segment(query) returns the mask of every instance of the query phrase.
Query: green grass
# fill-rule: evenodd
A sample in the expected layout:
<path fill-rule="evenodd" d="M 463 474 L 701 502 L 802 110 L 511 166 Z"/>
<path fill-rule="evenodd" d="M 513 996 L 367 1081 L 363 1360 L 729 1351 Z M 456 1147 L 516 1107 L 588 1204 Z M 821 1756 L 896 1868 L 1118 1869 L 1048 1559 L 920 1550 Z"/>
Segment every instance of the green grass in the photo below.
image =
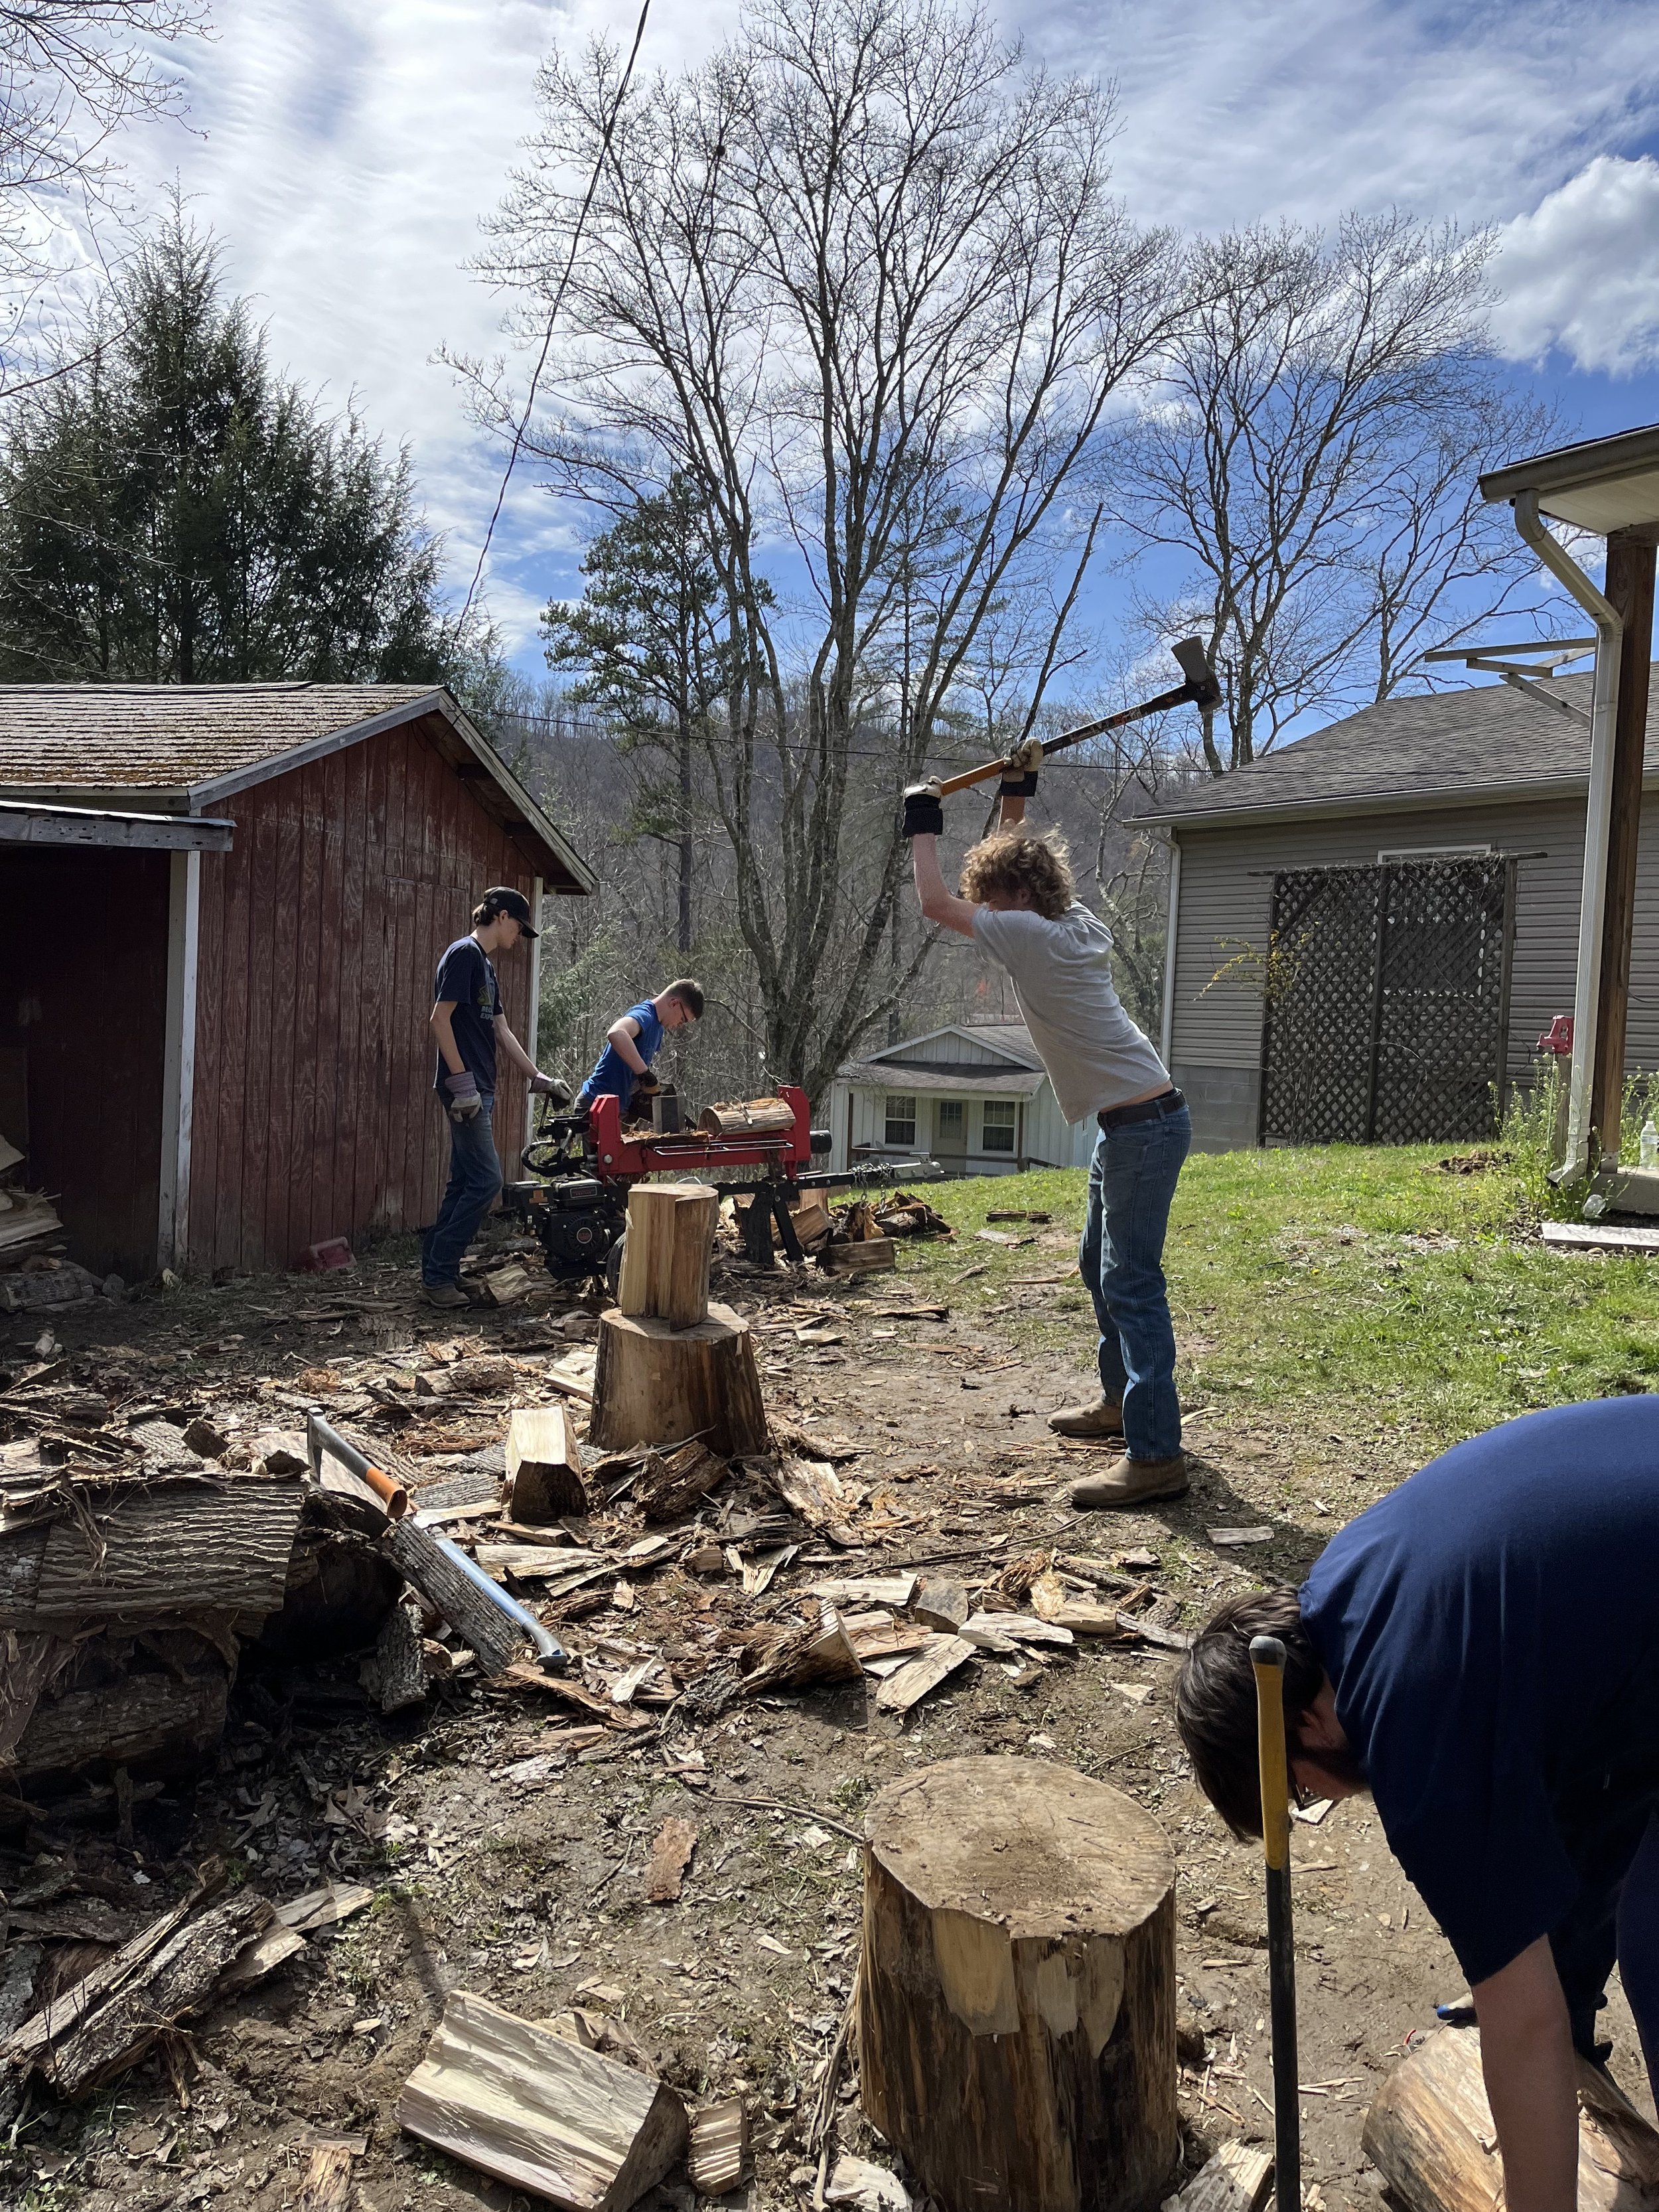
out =
<path fill-rule="evenodd" d="M 1659 1385 L 1659 1265 L 1639 1258 L 1562 1255 L 1536 1240 L 1540 1177 L 1526 1146 L 1470 1176 L 1435 1171 L 1448 1147 L 1338 1147 L 1194 1155 L 1183 1169 L 1165 1253 L 1173 1308 L 1185 1347 L 1182 1397 L 1302 1429 L 1320 1443 L 1396 1444 L 1413 1460 L 1534 1407 Z M 974 1237 L 989 1209 L 1023 1206 L 1052 1212 L 1054 1231 L 1077 1231 L 1087 1196 L 1083 1171 L 1046 1172 L 928 1186 L 926 1196 L 958 1230 L 952 1241 L 907 1248 L 900 1263 L 914 1285 L 1006 1329 L 1018 1342 L 1071 1351 L 1081 1370 L 1091 1349 L 1080 1285 L 1016 1289 L 1017 1278 L 1062 1275 L 1067 1255 L 1054 1246 L 1002 1247 Z"/>

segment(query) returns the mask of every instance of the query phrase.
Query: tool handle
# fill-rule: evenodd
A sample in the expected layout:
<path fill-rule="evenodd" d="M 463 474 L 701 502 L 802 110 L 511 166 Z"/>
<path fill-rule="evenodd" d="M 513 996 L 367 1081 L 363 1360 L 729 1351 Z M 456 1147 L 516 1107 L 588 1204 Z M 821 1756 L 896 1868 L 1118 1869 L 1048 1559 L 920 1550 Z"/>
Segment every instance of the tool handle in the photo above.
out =
<path fill-rule="evenodd" d="M 1277 2212 L 1301 2212 L 1299 2072 L 1295 2005 L 1294 1947 L 1289 1862 L 1289 1773 L 1283 1692 L 1285 1652 L 1280 1639 L 1265 1636 L 1253 1638 L 1249 1649 L 1257 1694 L 1258 1753 L 1266 1876 L 1274 2116 L 1274 2188 Z"/>
<path fill-rule="evenodd" d="M 1045 762 L 1056 753 L 1098 735 L 1187 703 L 1203 703 L 1208 696 L 1204 688 L 1190 682 L 1137 705 L 1091 722 L 1043 743 L 1042 752 Z M 1007 764 L 1004 757 L 940 781 L 939 790 L 943 797 L 1001 775 Z"/>
<path fill-rule="evenodd" d="M 405 1486 L 376 1467 L 331 1425 L 317 1408 L 308 1411 L 307 1425 L 307 1448 L 313 1479 L 318 1475 L 321 1454 L 325 1451 L 373 1491 L 385 1507 L 389 1519 L 398 1520 L 409 1510 L 410 1500 Z"/>

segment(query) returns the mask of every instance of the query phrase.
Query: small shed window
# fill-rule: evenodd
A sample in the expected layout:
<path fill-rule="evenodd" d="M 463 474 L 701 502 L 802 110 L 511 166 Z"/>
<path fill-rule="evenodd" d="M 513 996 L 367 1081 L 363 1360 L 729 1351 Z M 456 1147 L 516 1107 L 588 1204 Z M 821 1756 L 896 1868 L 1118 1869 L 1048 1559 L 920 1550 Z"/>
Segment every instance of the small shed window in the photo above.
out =
<path fill-rule="evenodd" d="M 1017 1107 L 1013 1101 L 987 1101 L 983 1106 L 982 1146 L 986 1152 L 1013 1153 L 1015 1147 Z"/>
<path fill-rule="evenodd" d="M 914 1093 L 886 1096 L 884 1112 L 884 1143 L 890 1146 L 914 1146 L 916 1139 L 916 1110 Z"/>

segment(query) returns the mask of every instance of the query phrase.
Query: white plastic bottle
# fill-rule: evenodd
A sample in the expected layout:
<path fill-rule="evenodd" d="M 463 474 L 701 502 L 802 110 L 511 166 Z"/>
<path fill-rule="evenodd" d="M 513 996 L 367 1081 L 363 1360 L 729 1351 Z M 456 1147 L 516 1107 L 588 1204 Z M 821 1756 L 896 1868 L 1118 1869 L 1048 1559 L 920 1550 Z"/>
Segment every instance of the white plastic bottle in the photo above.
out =
<path fill-rule="evenodd" d="M 1644 1170 L 1659 1169 L 1659 1128 L 1650 1116 L 1641 1129 L 1639 1142 L 1639 1166 Z"/>

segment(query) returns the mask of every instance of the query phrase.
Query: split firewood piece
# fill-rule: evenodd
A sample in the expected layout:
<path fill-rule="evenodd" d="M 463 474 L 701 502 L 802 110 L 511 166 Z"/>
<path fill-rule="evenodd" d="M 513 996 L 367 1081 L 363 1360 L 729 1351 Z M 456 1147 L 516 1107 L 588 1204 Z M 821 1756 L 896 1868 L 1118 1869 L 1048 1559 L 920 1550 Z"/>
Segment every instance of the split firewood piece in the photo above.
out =
<path fill-rule="evenodd" d="M 60 2097 L 71 2101 L 84 2097 L 137 2063 L 168 2030 L 212 1994 L 230 1962 L 267 1929 L 274 1916 L 268 1900 L 255 1893 L 243 1892 L 179 1928 L 118 1992 L 58 2039 L 34 2063 Z"/>
<path fill-rule="evenodd" d="M 296 2212 L 347 2212 L 352 2192 L 352 2159 L 350 2150 L 342 2143 L 313 2147 L 296 2205 Z"/>
<path fill-rule="evenodd" d="M 566 1514 L 586 1514 L 590 1504 L 582 1475 L 580 1454 L 565 1405 L 557 1403 L 550 1406 L 515 1410 L 510 1417 L 506 1446 L 507 1508 L 514 1522 L 546 1526 Z"/>
<path fill-rule="evenodd" d="M 1231 2142 L 1221 2144 L 1204 2167 L 1179 2192 L 1165 2200 L 1161 2212 L 1261 2212 L 1271 2191 L 1273 2162 L 1271 2154 L 1246 2144 Z"/>
<path fill-rule="evenodd" d="M 924 1576 L 908 1608 L 915 1620 L 931 1628 L 947 1633 L 959 1632 L 971 1611 L 965 1592 L 960 1584 L 942 1577 Z"/>
<path fill-rule="evenodd" d="M 916 1590 L 917 1577 L 908 1572 L 894 1576 L 822 1579 L 807 1585 L 809 1594 L 837 1604 L 863 1604 L 902 1610 L 909 1606 Z"/>
<path fill-rule="evenodd" d="M 49 2045 L 126 1985 L 178 1929 L 198 1905 L 223 1887 L 225 1867 L 216 1857 L 204 1863 L 191 1890 L 179 1901 L 19 2027 L 0 2050 L 0 2057 L 20 2068 L 35 2063 Z"/>
<path fill-rule="evenodd" d="M 1390 2193 L 1411 2212 L 1498 2212 L 1503 2203 L 1501 2159 L 1494 2155 L 1495 2131 L 1482 2077 L 1480 2035 L 1475 2028 L 1448 2027 L 1426 2035 L 1387 2078 L 1366 2116 L 1360 2142 Z M 1659 2199 L 1659 2135 L 1587 2060 L 1576 2060 L 1579 2136 L 1577 2202 L 1583 2212 L 1626 2212 Z"/>
<path fill-rule="evenodd" d="M 360 1884 L 331 1881 L 276 1908 L 276 1917 L 283 1925 L 302 1935 L 342 1921 L 373 1902 L 374 1889 Z"/>
<path fill-rule="evenodd" d="M 686 2150 L 689 2131 L 685 2106 L 665 2084 L 512 2014 L 474 1994 L 455 1992 L 422 2063 L 404 2087 L 396 2116 L 409 2131 L 515 2189 L 539 2196 L 573 2212 L 623 2212 L 668 2172 Z"/>
<path fill-rule="evenodd" d="M 848 1517 L 864 1500 L 865 1492 L 843 1481 L 827 1462 L 785 1457 L 773 1470 L 773 1482 L 781 1498 L 808 1523 L 843 1541 L 851 1541 Z"/>
<path fill-rule="evenodd" d="M 918 1656 L 886 1679 L 877 1695 L 877 1705 L 884 1711 L 906 1712 L 974 1656 L 975 1646 L 960 1636 L 939 1637 Z"/>
<path fill-rule="evenodd" d="M 519 1261 L 509 1261 L 506 1266 L 496 1269 L 483 1277 L 483 1285 L 493 1304 L 498 1307 L 514 1303 L 526 1296 L 535 1287 L 535 1279 Z"/>
<path fill-rule="evenodd" d="M 450 1625 L 475 1654 L 486 1675 L 501 1676 L 520 1656 L 524 1644 L 520 1632 L 442 1548 L 430 1533 L 407 1516 L 392 1524 L 385 1540 L 386 1549 L 404 1577 Z"/>
<path fill-rule="evenodd" d="M 1074 1644 L 1073 1632 L 1063 1624 L 1040 1618 L 1000 1613 L 981 1613 L 971 1616 L 958 1632 L 972 1643 L 988 1637 L 1001 1641 L 1069 1647 Z"/>
<path fill-rule="evenodd" d="M 362 1663 L 359 1678 L 365 1691 L 378 1702 L 381 1712 L 386 1716 L 424 1702 L 428 1686 L 418 1612 L 411 1601 L 395 1604 L 381 1628 L 371 1654 Z"/>
<path fill-rule="evenodd" d="M 477 1564 L 494 1578 L 506 1572 L 523 1580 L 559 1577 L 582 1573 L 591 1568 L 605 1573 L 615 1571 L 615 1559 L 588 1547 L 515 1542 L 478 1542 L 473 1550 Z"/>
<path fill-rule="evenodd" d="M 701 1439 L 695 1439 L 665 1455 L 648 1453 L 631 1494 L 647 1523 L 672 1522 L 691 1512 L 730 1474 L 730 1462 L 709 1449 Z"/>
<path fill-rule="evenodd" d="M 1122 1633 L 1118 1607 L 1079 1598 L 1066 1590 L 1057 1575 L 1051 1569 L 1035 1578 L 1030 1586 L 1030 1598 L 1033 1612 L 1042 1620 L 1082 1634 L 1115 1637 Z"/>
<path fill-rule="evenodd" d="M 824 1247 L 821 1256 L 831 1273 L 846 1274 L 874 1272 L 896 1267 L 896 1246 L 892 1238 L 877 1236 L 842 1243 L 833 1243 Z"/>
<path fill-rule="evenodd" d="M 644 1895 L 647 1903 L 662 1904 L 678 1900 L 698 1840 L 698 1830 L 690 1823 L 676 1816 L 666 1819 L 651 1844 L 644 1875 Z"/>
<path fill-rule="evenodd" d="M 720 2197 L 737 2190 L 748 2177 L 750 2161 L 750 2120 L 747 2107 L 739 2098 L 706 2106 L 690 2115 L 689 2175 L 694 2187 L 702 2196 Z"/>
<path fill-rule="evenodd" d="M 618 1289 L 618 1306 L 625 1316 L 662 1319 L 672 1328 L 692 1328 L 706 1319 L 713 1244 L 719 1218 L 720 1194 L 714 1187 L 698 1182 L 640 1184 L 629 1194 L 628 1231 Z"/>
<path fill-rule="evenodd" d="M 214 1995 L 221 1998 L 250 1989 L 307 1948 L 303 1936 L 276 1920 L 234 1959 L 221 1975 Z"/>
<path fill-rule="evenodd" d="M 795 1688 L 862 1678 L 862 1666 L 837 1613 L 826 1605 L 819 1626 L 789 1632 L 738 1686 L 741 1696 L 752 1697 L 763 1689 Z"/>
<path fill-rule="evenodd" d="M 907 1656 L 927 1647 L 934 1632 L 921 1625 L 898 1621 L 890 1613 L 881 1612 L 847 1618 L 842 1624 L 854 1650 L 867 1668 L 869 1662 L 902 1654 Z"/>

